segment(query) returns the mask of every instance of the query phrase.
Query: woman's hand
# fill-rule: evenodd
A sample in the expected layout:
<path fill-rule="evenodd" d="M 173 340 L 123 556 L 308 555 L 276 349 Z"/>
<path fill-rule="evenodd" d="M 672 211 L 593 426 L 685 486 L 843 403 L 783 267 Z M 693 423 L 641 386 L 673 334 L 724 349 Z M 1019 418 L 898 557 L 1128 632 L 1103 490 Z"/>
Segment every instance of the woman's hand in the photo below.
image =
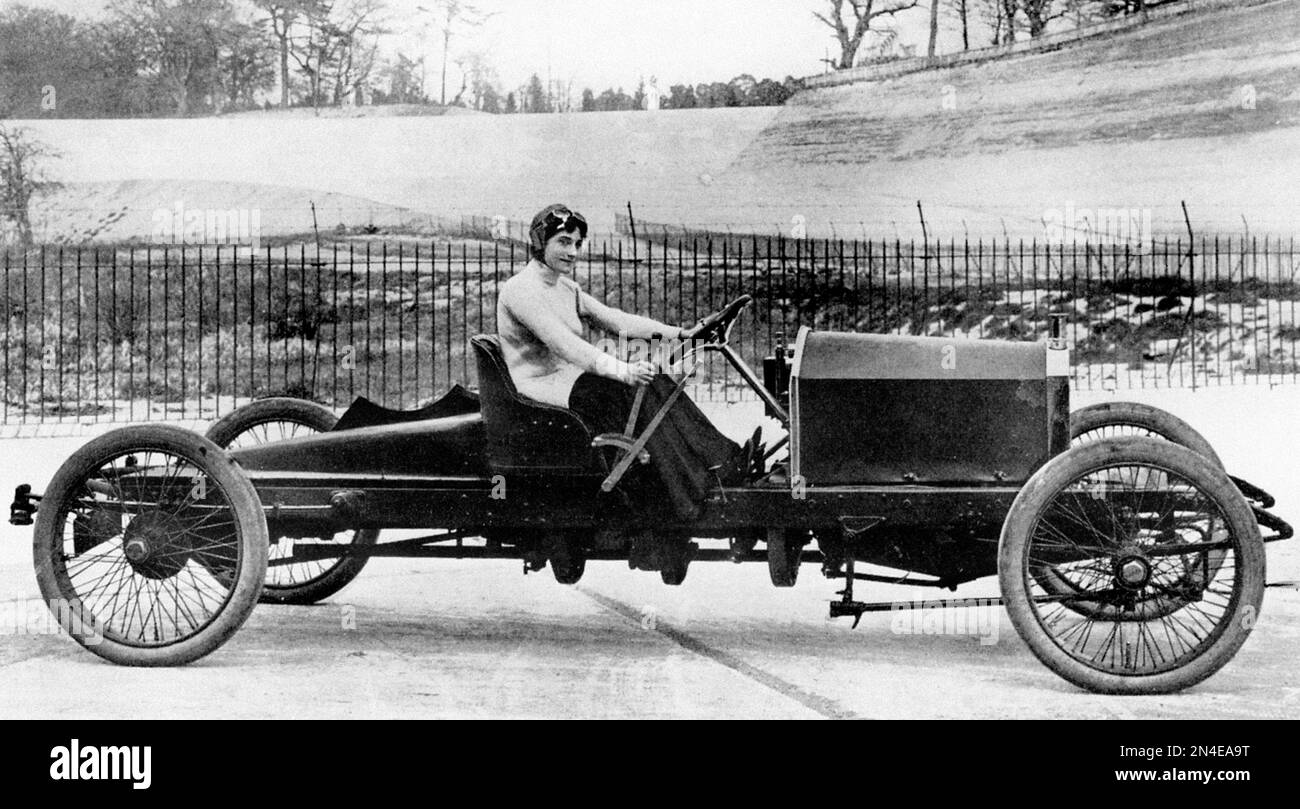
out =
<path fill-rule="evenodd" d="M 619 380 L 630 386 L 649 385 L 655 376 L 655 367 L 652 363 L 644 361 L 633 363 L 620 363 Z"/>

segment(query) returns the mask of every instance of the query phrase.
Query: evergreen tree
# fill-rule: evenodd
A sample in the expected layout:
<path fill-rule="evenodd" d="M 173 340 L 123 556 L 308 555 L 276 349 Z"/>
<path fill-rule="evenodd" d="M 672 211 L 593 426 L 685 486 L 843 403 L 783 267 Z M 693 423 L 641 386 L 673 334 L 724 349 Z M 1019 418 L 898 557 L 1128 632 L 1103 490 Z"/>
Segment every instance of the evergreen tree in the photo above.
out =
<path fill-rule="evenodd" d="M 535 72 L 530 78 L 525 93 L 525 110 L 529 113 L 547 113 L 552 111 L 550 101 L 543 83 Z"/>

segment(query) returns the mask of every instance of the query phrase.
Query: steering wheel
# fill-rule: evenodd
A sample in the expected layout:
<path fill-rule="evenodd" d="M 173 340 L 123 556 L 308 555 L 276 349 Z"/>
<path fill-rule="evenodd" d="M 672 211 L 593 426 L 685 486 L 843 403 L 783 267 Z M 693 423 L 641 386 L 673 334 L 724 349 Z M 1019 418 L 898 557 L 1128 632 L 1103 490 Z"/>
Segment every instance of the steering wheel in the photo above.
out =
<path fill-rule="evenodd" d="M 715 341 L 719 343 L 725 343 L 731 329 L 738 315 L 754 301 L 751 295 L 745 294 L 736 299 L 720 310 L 705 317 L 691 330 L 684 337 L 689 340 Z"/>

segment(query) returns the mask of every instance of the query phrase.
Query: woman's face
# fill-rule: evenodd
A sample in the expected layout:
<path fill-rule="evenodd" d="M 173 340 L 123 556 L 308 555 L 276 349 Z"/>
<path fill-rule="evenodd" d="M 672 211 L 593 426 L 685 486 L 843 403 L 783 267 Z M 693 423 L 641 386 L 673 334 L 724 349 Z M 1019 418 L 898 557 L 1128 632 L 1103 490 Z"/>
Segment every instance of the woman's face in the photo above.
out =
<path fill-rule="evenodd" d="M 544 263 L 553 270 L 563 275 L 569 275 L 573 273 L 576 266 L 578 254 L 583 244 L 583 240 L 579 232 L 575 231 L 571 232 L 562 231 L 551 238 L 546 245 L 544 255 Z"/>

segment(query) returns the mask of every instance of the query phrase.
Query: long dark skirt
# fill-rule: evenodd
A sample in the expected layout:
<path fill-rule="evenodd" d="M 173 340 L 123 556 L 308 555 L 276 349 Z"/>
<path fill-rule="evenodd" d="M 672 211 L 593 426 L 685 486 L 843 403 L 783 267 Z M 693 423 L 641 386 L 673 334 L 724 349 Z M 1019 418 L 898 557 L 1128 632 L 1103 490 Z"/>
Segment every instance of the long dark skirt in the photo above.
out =
<path fill-rule="evenodd" d="M 708 493 L 719 485 L 719 477 L 735 465 L 743 449 L 719 432 L 684 392 L 676 400 L 647 443 L 654 473 L 639 480 L 629 480 L 633 504 L 650 510 L 666 502 L 680 519 L 689 520 L 696 517 Z M 623 433 L 635 399 L 636 389 L 615 380 L 587 373 L 577 380 L 570 395 L 570 408 L 579 414 L 595 433 Z M 636 436 L 642 432 L 675 388 L 673 380 L 665 375 L 657 375 L 648 387 L 637 419 Z"/>

